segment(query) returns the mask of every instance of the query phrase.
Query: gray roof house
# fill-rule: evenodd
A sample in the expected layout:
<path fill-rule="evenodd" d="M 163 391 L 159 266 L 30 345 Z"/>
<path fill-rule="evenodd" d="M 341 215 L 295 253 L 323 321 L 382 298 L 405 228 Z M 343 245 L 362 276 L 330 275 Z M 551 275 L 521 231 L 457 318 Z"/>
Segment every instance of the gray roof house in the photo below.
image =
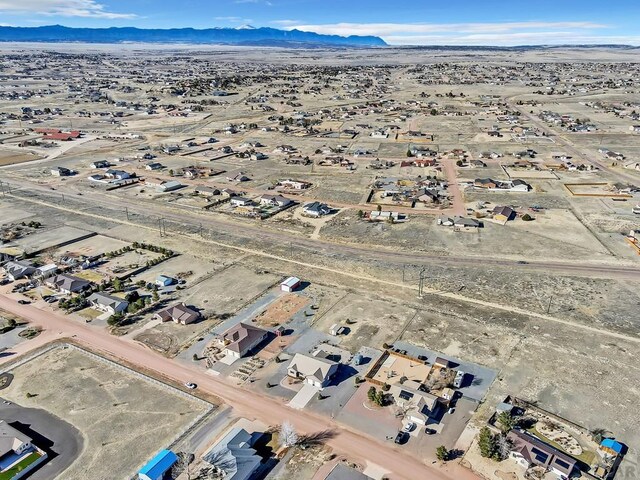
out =
<path fill-rule="evenodd" d="M 348 466 L 343 463 L 337 463 L 330 472 L 323 480 L 372 480 L 372 478 L 357 470 Z"/>
<path fill-rule="evenodd" d="M 2 459 L 6 456 L 20 455 L 21 454 L 32 446 L 31 443 L 32 439 L 28 436 L 19 431 L 10 425 L 5 420 L 0 420 L 0 459 Z"/>
<path fill-rule="evenodd" d="M 305 382 L 320 388 L 327 386 L 338 371 L 339 364 L 321 356 L 310 356 L 299 353 L 296 353 L 287 367 L 287 374 L 293 378 L 304 379 Z"/>
<path fill-rule="evenodd" d="M 253 436 L 243 429 L 237 427 L 232 429 L 206 453 L 203 455 L 203 459 L 207 462 L 221 467 L 225 474 L 225 480 L 248 480 L 260 466 L 261 458 L 252 447 L 255 440 Z"/>
<path fill-rule="evenodd" d="M 10 280 L 13 281 L 29 276 L 36 272 L 36 268 L 30 262 L 24 261 L 8 261 L 4 266 L 5 271 Z"/>
<path fill-rule="evenodd" d="M 83 291 L 90 287 L 91 282 L 84 279 L 69 275 L 64 274 L 60 274 L 49 278 L 45 282 L 46 285 L 65 294 L 78 293 Z"/>
<path fill-rule="evenodd" d="M 331 213 L 331 208 L 326 204 L 315 201 L 311 203 L 305 204 L 303 207 L 303 213 L 308 216 L 317 217 L 323 216 Z"/>
<path fill-rule="evenodd" d="M 87 299 L 92 306 L 97 309 L 112 314 L 124 312 L 128 306 L 128 302 L 120 298 L 108 295 L 100 292 L 96 292 L 91 295 Z"/>

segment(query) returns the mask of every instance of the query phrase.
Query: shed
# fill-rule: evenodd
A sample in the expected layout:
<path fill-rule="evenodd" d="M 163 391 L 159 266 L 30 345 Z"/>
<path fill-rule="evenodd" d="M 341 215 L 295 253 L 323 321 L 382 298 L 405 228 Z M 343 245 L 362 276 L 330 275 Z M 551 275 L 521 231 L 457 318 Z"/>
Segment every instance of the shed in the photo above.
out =
<path fill-rule="evenodd" d="M 299 278 L 295 277 L 290 277 L 288 278 L 282 282 L 280 286 L 282 291 L 288 292 L 292 292 L 301 285 L 301 281 Z"/>
<path fill-rule="evenodd" d="M 164 476 L 178 460 L 177 454 L 169 450 L 161 450 L 158 454 L 149 461 L 146 465 L 142 467 L 138 473 L 138 480 L 161 480 Z"/>

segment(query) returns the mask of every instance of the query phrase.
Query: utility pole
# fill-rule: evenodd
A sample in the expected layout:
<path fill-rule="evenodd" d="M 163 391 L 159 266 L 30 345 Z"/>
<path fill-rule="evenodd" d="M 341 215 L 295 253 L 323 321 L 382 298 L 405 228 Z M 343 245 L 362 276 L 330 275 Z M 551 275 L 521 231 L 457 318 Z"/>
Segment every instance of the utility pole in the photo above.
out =
<path fill-rule="evenodd" d="M 4 185 L 2 181 L 0 181 L 0 189 L 2 192 L 3 196 L 7 196 L 6 195 L 4 188 Z"/>
<path fill-rule="evenodd" d="M 549 300 L 546 312 L 548 314 L 550 313 L 551 303 L 552 303 L 553 295 L 551 295 L 549 299 Z"/>
<path fill-rule="evenodd" d="M 425 268 L 423 268 L 420 272 L 419 280 L 418 293 L 418 298 L 422 298 L 423 295 L 425 274 Z"/>
<path fill-rule="evenodd" d="M 159 232 L 161 237 L 163 237 L 162 224 L 162 218 L 159 218 L 158 220 Z"/>
<path fill-rule="evenodd" d="M 127 220 L 128 221 L 130 220 L 129 216 L 128 207 L 125 207 L 125 209 Z"/>
<path fill-rule="evenodd" d="M 199 225 L 199 234 L 202 239 L 203 237 L 203 227 L 201 222 Z"/>

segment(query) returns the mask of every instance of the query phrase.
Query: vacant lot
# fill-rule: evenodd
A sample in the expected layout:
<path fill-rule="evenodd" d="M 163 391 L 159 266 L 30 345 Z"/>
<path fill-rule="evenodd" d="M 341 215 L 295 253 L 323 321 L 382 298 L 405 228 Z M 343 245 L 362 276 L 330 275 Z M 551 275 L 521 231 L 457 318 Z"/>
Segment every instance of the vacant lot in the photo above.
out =
<path fill-rule="evenodd" d="M 313 327 L 327 334 L 332 324 L 341 324 L 348 329 L 348 333 L 340 337 L 342 347 L 354 352 L 365 346 L 379 347 L 385 342 L 392 343 L 415 313 L 413 309 L 391 301 L 373 300 L 367 297 L 355 294 L 347 294 L 324 315 Z"/>
<path fill-rule="evenodd" d="M 274 327 L 287 322 L 291 317 L 308 303 L 308 299 L 295 294 L 289 294 L 280 298 L 271 304 L 255 318 L 255 322 L 261 326 Z"/>
<path fill-rule="evenodd" d="M 59 477 L 68 480 L 81 480 L 87 478 L 87 472 L 92 471 L 91 477 L 97 480 L 112 480 L 129 479 L 150 458 L 161 448 L 166 448 L 190 423 L 210 409 L 208 405 L 169 388 L 161 386 L 109 362 L 98 359 L 74 347 L 53 349 L 40 356 L 10 370 L 16 376 L 10 386 L 3 391 L 3 397 L 27 407 L 42 408 L 70 423 L 82 433 L 85 447 L 75 463 Z"/>
<path fill-rule="evenodd" d="M 188 304 L 204 309 L 204 314 L 209 315 L 214 314 L 221 315 L 235 312 L 248 302 L 258 296 L 278 280 L 277 276 L 270 274 L 257 274 L 256 270 L 239 265 L 235 265 L 206 279 L 182 291 L 181 300 Z"/>

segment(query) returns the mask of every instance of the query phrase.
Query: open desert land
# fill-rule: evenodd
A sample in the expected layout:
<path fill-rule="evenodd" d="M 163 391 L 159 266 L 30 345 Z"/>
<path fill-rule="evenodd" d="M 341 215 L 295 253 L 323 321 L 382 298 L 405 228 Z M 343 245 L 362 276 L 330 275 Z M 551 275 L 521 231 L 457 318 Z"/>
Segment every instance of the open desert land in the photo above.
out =
<path fill-rule="evenodd" d="M 83 439 L 82 450 L 73 464 L 57 478 L 74 479 L 86 478 L 87 469 L 96 469 L 95 477 L 107 480 L 130 478 L 143 463 L 144 458 L 152 456 L 157 450 L 174 441 L 194 422 L 211 409 L 212 405 L 75 347 L 62 345 L 49 350 L 33 358 L 8 369 L 14 376 L 11 385 L 2 391 L 3 398 L 25 407 L 43 409 L 59 417 L 79 430 Z M 103 468 L 107 464 L 111 465 L 109 469 Z"/>

